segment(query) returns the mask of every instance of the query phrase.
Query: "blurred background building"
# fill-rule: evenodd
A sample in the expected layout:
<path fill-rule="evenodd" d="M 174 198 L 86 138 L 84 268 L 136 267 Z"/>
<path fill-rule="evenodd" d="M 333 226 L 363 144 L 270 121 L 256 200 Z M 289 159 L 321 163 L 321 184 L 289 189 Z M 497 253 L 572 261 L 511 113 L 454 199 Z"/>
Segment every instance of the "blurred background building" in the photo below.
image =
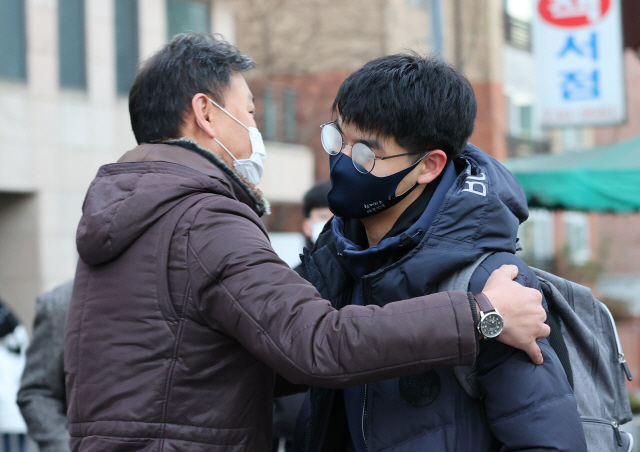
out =
<path fill-rule="evenodd" d="M 328 159 L 319 142 L 320 124 L 331 120 L 331 105 L 340 84 L 349 74 L 373 58 L 409 49 L 439 55 L 462 70 L 471 81 L 478 101 L 478 117 L 471 141 L 499 160 L 581 150 L 613 144 L 640 135 L 640 13 L 637 0 L 624 0 L 625 40 L 624 67 L 627 98 L 627 123 L 603 127 L 543 128 L 540 121 L 531 24 L 534 0 L 149 0 L 0 0 L 0 292 L 28 328 L 32 323 L 35 295 L 73 277 L 76 262 L 75 233 L 86 188 L 101 164 L 113 162 L 136 144 L 129 126 L 127 96 L 137 65 L 178 32 L 190 30 L 219 33 L 257 61 L 258 69 L 246 75 L 256 98 L 258 124 L 266 141 L 269 156 L 262 188 L 273 207 L 273 214 L 264 218 L 275 247 L 289 264 L 294 264 L 303 242 L 300 232 L 302 195 L 314 182 L 329 179 Z M 562 212 L 534 209 L 520 232 L 526 261 L 589 285 L 615 308 L 632 372 L 640 373 L 640 214 Z"/>

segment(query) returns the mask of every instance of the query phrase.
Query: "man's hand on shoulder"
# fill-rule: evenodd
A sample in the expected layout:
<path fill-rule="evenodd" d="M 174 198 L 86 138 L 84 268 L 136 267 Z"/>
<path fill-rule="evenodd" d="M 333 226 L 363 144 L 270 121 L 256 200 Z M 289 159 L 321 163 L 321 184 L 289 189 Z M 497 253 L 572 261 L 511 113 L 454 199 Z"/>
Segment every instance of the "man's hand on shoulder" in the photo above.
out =
<path fill-rule="evenodd" d="M 514 281 L 518 274 L 518 268 L 514 265 L 504 265 L 491 274 L 482 291 L 502 316 L 504 323 L 504 327 L 497 340 L 513 347 L 525 351 L 535 364 L 542 364 L 543 360 L 542 352 L 535 340 L 547 337 L 550 333 L 550 327 L 544 323 L 546 319 L 546 312 L 542 305 L 542 294 L 537 290 L 525 287 Z"/>

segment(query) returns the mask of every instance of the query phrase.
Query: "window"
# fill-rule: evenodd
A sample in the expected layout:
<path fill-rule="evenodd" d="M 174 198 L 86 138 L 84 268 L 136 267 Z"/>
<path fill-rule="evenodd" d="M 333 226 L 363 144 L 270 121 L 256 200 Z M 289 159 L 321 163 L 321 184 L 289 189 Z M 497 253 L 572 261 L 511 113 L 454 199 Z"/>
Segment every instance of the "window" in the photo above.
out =
<path fill-rule="evenodd" d="M 287 142 L 295 142 L 297 130 L 296 129 L 296 112 L 297 114 L 296 105 L 296 91 L 292 89 L 287 89 L 284 94 L 284 105 L 285 127 L 285 138 Z"/>
<path fill-rule="evenodd" d="M 519 108 L 520 135 L 527 138 L 531 137 L 532 133 L 533 124 L 532 119 L 532 105 L 520 105 Z"/>
<path fill-rule="evenodd" d="M 521 224 L 518 231 L 518 235 L 522 248 L 522 256 L 525 261 L 531 265 L 545 269 L 550 267 L 555 255 L 555 250 L 554 217 L 552 212 L 541 209 L 531 209 L 528 220 Z"/>
<path fill-rule="evenodd" d="M 566 247 L 570 262 L 576 265 L 581 265 L 587 263 L 591 257 L 590 248 L 590 237 L 588 216 L 586 214 L 577 212 L 565 212 L 564 217 L 565 231 Z"/>
<path fill-rule="evenodd" d="M 85 32 L 84 0 L 58 0 L 58 28 L 59 50 L 59 70 L 60 86 L 69 88 L 86 89 L 86 65 Z"/>
<path fill-rule="evenodd" d="M 504 0 L 504 22 L 505 38 L 506 42 L 513 46 L 522 50 L 531 51 L 531 26 L 532 6 L 530 0 Z"/>
<path fill-rule="evenodd" d="M 583 130 L 578 127 L 566 127 L 562 129 L 562 146 L 564 150 L 577 150 L 583 148 Z"/>
<path fill-rule="evenodd" d="M 428 6 L 428 2 L 434 0 L 406 0 L 406 2 L 409 7 L 418 8 L 427 8 Z"/>
<path fill-rule="evenodd" d="M 277 106 L 274 100 L 273 92 L 270 87 L 265 87 L 263 93 L 263 128 L 266 140 L 275 141 L 277 140 Z"/>
<path fill-rule="evenodd" d="M 0 0 L 0 77 L 7 77 L 22 80 L 26 79 L 26 51 L 25 28 L 25 9 L 24 0 Z"/>
<path fill-rule="evenodd" d="M 116 73 L 117 94 L 128 94 L 135 78 L 138 59 L 138 19 L 137 0 L 115 0 L 115 7 Z"/>
<path fill-rule="evenodd" d="M 208 1 L 186 0 L 167 0 L 168 39 L 171 39 L 174 35 L 188 31 L 203 32 L 210 33 L 210 9 Z"/>

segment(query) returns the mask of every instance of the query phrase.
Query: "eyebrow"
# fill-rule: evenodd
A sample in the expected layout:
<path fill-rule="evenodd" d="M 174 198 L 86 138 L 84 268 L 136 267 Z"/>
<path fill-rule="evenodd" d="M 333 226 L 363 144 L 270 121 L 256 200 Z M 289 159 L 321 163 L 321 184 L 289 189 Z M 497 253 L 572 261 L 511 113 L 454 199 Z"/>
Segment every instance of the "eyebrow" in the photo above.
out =
<path fill-rule="evenodd" d="M 361 143 L 369 147 L 374 150 L 379 150 L 377 151 L 385 152 L 381 144 L 378 139 L 372 137 L 368 138 L 358 139 L 356 142 Z M 341 127 L 338 118 L 333 123 L 340 133 L 344 136 L 344 133 Z"/>
<path fill-rule="evenodd" d="M 374 138 L 366 138 L 358 140 L 358 142 L 363 144 L 371 148 L 372 149 L 384 152 L 384 150 L 382 146 L 378 140 Z"/>

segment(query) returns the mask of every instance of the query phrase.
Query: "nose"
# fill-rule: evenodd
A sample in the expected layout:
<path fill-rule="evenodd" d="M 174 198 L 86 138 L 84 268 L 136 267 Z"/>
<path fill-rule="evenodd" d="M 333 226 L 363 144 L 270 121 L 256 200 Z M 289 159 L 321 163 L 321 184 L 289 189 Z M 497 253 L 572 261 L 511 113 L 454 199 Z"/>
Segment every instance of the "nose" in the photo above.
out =
<path fill-rule="evenodd" d="M 347 142 L 345 142 L 344 147 L 342 150 L 342 154 L 343 153 L 351 158 L 351 153 L 353 145 Z M 348 148 L 348 152 L 347 150 Z"/>

